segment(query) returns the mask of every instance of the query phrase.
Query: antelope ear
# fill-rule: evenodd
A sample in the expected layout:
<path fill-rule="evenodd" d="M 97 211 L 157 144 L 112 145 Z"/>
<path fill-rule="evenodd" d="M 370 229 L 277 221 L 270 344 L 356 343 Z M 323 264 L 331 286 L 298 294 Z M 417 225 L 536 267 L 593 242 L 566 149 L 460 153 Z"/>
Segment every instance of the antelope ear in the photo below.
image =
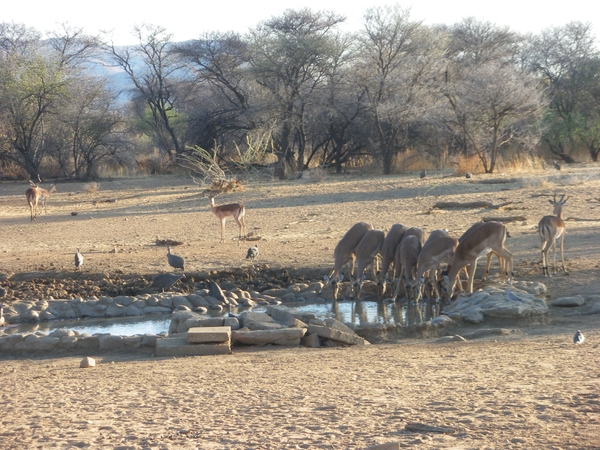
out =
<path fill-rule="evenodd" d="M 555 203 L 551 200 L 548 200 L 550 204 L 554 205 L 553 204 Z"/>

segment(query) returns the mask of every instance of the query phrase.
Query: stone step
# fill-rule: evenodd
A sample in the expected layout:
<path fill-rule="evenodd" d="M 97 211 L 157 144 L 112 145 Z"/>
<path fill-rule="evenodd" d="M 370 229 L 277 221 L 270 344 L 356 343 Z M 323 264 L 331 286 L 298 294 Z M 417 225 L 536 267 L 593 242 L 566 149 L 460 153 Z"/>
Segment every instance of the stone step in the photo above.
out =
<path fill-rule="evenodd" d="M 231 327 L 227 326 L 221 326 L 217 327 L 192 327 L 187 332 L 187 343 L 209 343 L 230 342 L 231 338 Z"/>
<path fill-rule="evenodd" d="M 198 344 L 197 343 L 193 344 L 187 342 L 187 337 L 184 335 L 179 335 L 177 336 L 171 336 L 157 339 L 156 346 L 156 356 L 199 356 L 212 355 L 231 354 L 231 346 L 230 341 L 220 343 Z"/>

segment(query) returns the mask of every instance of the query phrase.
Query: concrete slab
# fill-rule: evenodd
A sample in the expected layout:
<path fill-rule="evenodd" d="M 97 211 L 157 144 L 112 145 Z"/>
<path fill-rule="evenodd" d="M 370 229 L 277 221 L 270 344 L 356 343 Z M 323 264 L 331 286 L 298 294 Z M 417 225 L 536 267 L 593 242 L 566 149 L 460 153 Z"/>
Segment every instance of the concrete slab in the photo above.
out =
<path fill-rule="evenodd" d="M 206 344 L 189 344 L 185 336 L 179 336 L 175 337 L 157 338 L 156 347 L 156 356 L 197 356 L 214 355 L 231 354 L 231 347 L 230 342 Z"/>
<path fill-rule="evenodd" d="M 230 342 L 231 338 L 231 327 L 227 326 L 223 326 L 219 327 L 192 327 L 187 332 L 187 343 L 209 343 Z"/>

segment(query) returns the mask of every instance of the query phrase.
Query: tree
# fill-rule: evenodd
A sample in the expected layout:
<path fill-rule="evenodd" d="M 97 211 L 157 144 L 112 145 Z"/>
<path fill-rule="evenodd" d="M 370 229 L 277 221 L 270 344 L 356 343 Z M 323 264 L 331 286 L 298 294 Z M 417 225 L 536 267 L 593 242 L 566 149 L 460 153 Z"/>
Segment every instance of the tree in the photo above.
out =
<path fill-rule="evenodd" d="M 139 108 L 137 112 L 140 119 L 144 120 L 156 140 L 159 150 L 167 155 L 172 159 L 183 152 L 185 146 L 180 140 L 177 131 L 177 122 L 184 120 L 178 115 L 177 106 L 180 100 L 177 94 L 177 86 L 180 80 L 179 76 L 181 65 L 177 57 L 170 49 L 172 42 L 172 35 L 167 33 L 166 29 L 159 26 L 146 24 L 134 27 L 134 33 L 140 43 L 134 47 L 118 48 L 111 44 L 107 49 L 117 66 L 122 68 L 131 80 L 143 105 L 149 109 L 150 114 L 146 116 L 143 108 Z"/>
<path fill-rule="evenodd" d="M 408 147 L 410 124 L 426 115 L 437 94 L 432 83 L 440 72 L 441 54 L 439 44 L 430 31 L 421 24 L 410 20 L 410 11 L 397 6 L 375 7 L 367 10 L 364 20 L 364 29 L 360 37 L 360 61 L 357 69 L 361 77 L 361 84 L 365 91 L 374 129 L 374 139 L 377 144 L 377 154 L 381 159 L 384 174 L 391 174 L 392 164 L 397 154 Z"/>
<path fill-rule="evenodd" d="M 3 24 L 0 28 L 0 102 L 0 116 L 5 128 L 6 153 L 4 157 L 13 161 L 22 167 L 33 177 L 38 177 L 39 167 L 46 150 L 45 141 L 47 130 L 46 124 L 52 115 L 57 113 L 57 107 L 64 92 L 66 83 L 65 71 L 52 56 L 46 56 L 42 50 L 43 44 L 38 33 L 21 25 L 11 25 Z"/>
<path fill-rule="evenodd" d="M 245 132 L 254 128 L 258 119 L 256 112 L 250 110 L 251 91 L 257 88 L 248 75 L 248 65 L 249 59 L 247 43 L 238 34 L 230 33 L 206 33 L 198 39 L 181 43 L 174 46 L 173 51 L 180 59 L 191 75 L 189 79 L 190 91 L 187 102 L 181 105 L 189 119 L 188 126 L 188 138 L 201 148 L 223 149 L 228 140 L 241 140 Z"/>
<path fill-rule="evenodd" d="M 548 28 L 539 35 L 531 37 L 525 50 L 525 60 L 528 67 L 541 78 L 547 88 L 549 100 L 549 110 L 545 117 L 545 131 L 543 135 L 543 141 L 550 152 L 566 162 L 574 162 L 572 154 L 582 147 L 590 147 L 590 153 L 593 159 L 596 138 L 592 138 L 598 128 L 597 109 L 592 99 L 597 98 L 598 84 L 598 62 L 600 55 L 595 46 L 595 41 L 590 23 L 573 22 L 561 27 Z"/>
<path fill-rule="evenodd" d="M 492 173 L 495 169 L 499 149 L 513 142 L 531 142 L 531 137 L 538 132 L 543 102 L 541 90 L 535 78 L 518 64 L 520 37 L 506 28 L 468 18 L 451 29 L 446 59 L 447 65 L 442 90 L 447 100 L 448 112 L 444 120 L 446 125 L 460 143 L 465 155 L 477 154 L 486 173 Z"/>
<path fill-rule="evenodd" d="M 109 158 L 120 160 L 123 155 L 123 150 L 132 145 L 123 137 L 125 120 L 115 106 L 115 96 L 104 88 L 104 84 L 101 79 L 86 77 L 69 87 L 68 98 L 48 137 L 49 155 L 58 162 L 64 176 L 85 181 L 96 177 L 99 164 Z"/>
<path fill-rule="evenodd" d="M 332 12 L 314 12 L 309 9 L 287 10 L 281 17 L 274 17 L 262 23 L 250 33 L 250 62 L 254 79 L 268 92 L 265 114 L 269 116 L 269 121 L 278 125 L 273 134 L 273 141 L 280 168 L 279 176 L 284 179 L 297 170 L 305 168 L 305 152 L 307 140 L 305 117 L 306 109 L 318 85 L 324 81 L 324 73 L 329 62 L 332 49 L 333 32 L 344 18 Z"/>
<path fill-rule="evenodd" d="M 459 83 L 453 89 L 453 107 L 454 117 L 460 117 L 452 125 L 461 131 L 469 148 L 478 156 L 486 173 L 494 173 L 499 149 L 513 141 L 527 141 L 526 137 L 536 131 L 542 107 L 542 97 L 535 78 L 510 66 L 489 62 L 464 73 Z"/>

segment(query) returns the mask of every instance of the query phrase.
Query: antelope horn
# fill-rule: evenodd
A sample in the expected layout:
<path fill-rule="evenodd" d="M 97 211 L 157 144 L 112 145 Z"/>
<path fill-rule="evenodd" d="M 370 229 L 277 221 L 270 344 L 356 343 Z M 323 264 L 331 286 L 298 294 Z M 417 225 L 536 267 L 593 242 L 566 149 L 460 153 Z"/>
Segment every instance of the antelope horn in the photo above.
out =
<path fill-rule="evenodd" d="M 558 201 L 561 203 L 563 203 L 563 200 L 566 194 L 563 194 L 560 200 Z"/>

